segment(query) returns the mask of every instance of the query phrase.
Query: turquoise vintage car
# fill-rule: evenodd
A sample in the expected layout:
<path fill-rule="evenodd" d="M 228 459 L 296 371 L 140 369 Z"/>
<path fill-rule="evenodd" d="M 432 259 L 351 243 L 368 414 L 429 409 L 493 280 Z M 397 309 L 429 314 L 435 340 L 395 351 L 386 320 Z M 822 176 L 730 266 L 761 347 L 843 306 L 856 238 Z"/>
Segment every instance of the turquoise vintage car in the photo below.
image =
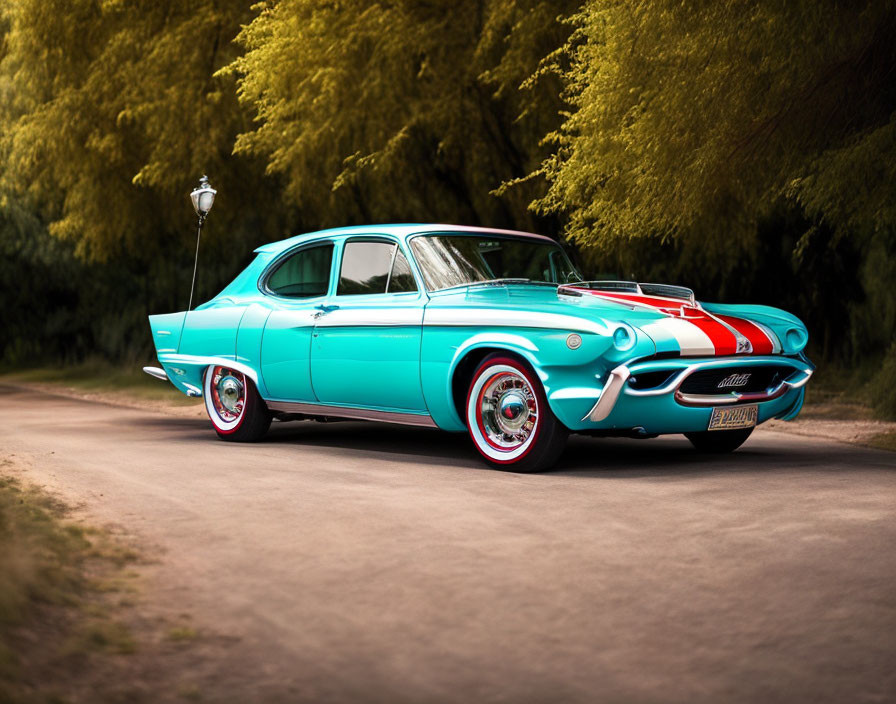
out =
<path fill-rule="evenodd" d="M 700 304 L 688 288 L 629 282 L 585 282 L 561 246 L 545 236 L 502 230 L 441 225 L 406 224 L 339 228 L 306 234 L 259 247 L 251 264 L 215 298 L 191 311 L 149 316 L 160 368 L 145 368 L 189 395 L 203 398 L 215 431 L 223 440 L 259 441 L 274 420 L 344 418 L 386 421 L 469 433 L 475 447 L 490 465 L 521 471 L 545 470 L 559 457 L 569 433 L 644 437 L 683 432 L 699 451 L 731 451 L 745 441 L 755 425 L 772 418 L 793 419 L 799 412 L 813 367 L 803 352 L 808 338 L 805 326 L 793 315 L 768 306 Z"/>

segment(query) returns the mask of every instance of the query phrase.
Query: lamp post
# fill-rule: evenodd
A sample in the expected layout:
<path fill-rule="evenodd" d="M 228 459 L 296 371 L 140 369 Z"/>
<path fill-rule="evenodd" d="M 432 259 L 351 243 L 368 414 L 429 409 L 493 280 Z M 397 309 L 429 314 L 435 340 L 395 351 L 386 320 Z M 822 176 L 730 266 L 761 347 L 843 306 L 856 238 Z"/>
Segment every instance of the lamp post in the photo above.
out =
<path fill-rule="evenodd" d="M 209 184 L 207 176 L 203 175 L 200 179 L 199 184 L 190 194 L 191 201 L 198 218 L 197 237 L 196 251 L 194 261 L 194 268 L 191 286 L 190 297 L 187 311 L 192 310 L 192 301 L 195 285 L 198 262 L 199 247 L 202 228 L 205 220 L 213 205 L 217 191 Z"/>

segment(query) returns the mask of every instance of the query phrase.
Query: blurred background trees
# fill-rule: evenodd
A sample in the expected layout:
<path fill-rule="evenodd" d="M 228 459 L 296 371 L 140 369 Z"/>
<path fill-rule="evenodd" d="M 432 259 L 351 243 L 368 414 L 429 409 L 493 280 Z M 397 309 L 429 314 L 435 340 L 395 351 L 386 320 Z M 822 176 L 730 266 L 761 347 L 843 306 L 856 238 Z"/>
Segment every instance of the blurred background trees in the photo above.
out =
<path fill-rule="evenodd" d="M 533 229 L 573 241 L 591 272 L 690 284 L 704 300 L 749 300 L 778 304 L 799 314 L 810 326 L 814 356 L 876 374 L 877 404 L 896 414 L 896 192 L 894 188 L 896 121 L 896 2 L 632 2 L 600 0 L 458 0 L 452 3 L 282 0 L 259 3 L 213 0 L 197 8 L 170 0 L 8 0 L 0 8 L 0 226 L 3 357 L 6 365 L 100 354 L 122 362 L 152 355 L 145 314 L 184 308 L 192 269 L 193 217 L 185 195 L 204 172 L 220 192 L 201 252 L 199 299 L 208 299 L 245 264 L 254 246 L 302 231 L 360 222 L 437 221 Z"/>

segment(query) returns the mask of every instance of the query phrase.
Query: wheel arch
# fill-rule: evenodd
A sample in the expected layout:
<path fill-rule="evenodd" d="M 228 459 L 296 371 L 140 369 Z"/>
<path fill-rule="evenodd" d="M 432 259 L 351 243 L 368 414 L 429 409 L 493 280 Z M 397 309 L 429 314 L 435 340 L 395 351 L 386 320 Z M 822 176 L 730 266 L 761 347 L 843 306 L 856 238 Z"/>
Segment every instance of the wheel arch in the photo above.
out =
<path fill-rule="evenodd" d="M 184 393 L 191 396 L 198 396 L 197 390 L 201 391 L 203 387 L 206 371 L 210 366 L 227 366 L 243 373 L 251 379 L 260 393 L 263 386 L 259 384 L 259 374 L 251 365 L 225 356 L 213 356 L 178 354 L 166 354 L 158 357 L 169 378 L 176 387 Z"/>
<path fill-rule="evenodd" d="M 538 349 L 530 339 L 516 335 L 501 335 L 499 336 L 475 336 L 459 347 L 451 364 L 449 376 L 449 397 L 452 402 L 452 406 L 461 423 L 466 427 L 466 404 L 467 394 L 473 374 L 483 359 L 493 353 L 503 353 L 518 358 L 528 366 L 543 383 L 545 376 L 539 366 L 534 354 Z"/>

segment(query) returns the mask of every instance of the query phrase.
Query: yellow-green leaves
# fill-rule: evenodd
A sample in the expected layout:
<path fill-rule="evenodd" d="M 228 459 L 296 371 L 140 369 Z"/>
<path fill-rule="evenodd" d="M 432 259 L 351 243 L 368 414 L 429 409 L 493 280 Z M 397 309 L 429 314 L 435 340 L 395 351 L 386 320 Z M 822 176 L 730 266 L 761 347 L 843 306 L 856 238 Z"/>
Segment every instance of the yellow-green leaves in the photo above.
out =
<path fill-rule="evenodd" d="M 573 62 L 565 74 L 568 97 L 574 108 L 553 138 L 558 150 L 543 164 L 552 188 L 536 205 L 543 212 L 559 213 L 569 219 L 568 231 L 583 244 L 608 246 L 622 238 L 653 236 L 695 237 L 712 246 L 721 228 L 735 241 L 753 238 L 758 222 L 782 197 L 795 199 L 812 216 L 853 231 L 893 222 L 894 193 L 892 189 L 893 139 L 893 48 L 896 43 L 896 3 L 762 2 L 709 2 L 588 0 L 574 19 L 578 28 L 564 54 Z"/>

